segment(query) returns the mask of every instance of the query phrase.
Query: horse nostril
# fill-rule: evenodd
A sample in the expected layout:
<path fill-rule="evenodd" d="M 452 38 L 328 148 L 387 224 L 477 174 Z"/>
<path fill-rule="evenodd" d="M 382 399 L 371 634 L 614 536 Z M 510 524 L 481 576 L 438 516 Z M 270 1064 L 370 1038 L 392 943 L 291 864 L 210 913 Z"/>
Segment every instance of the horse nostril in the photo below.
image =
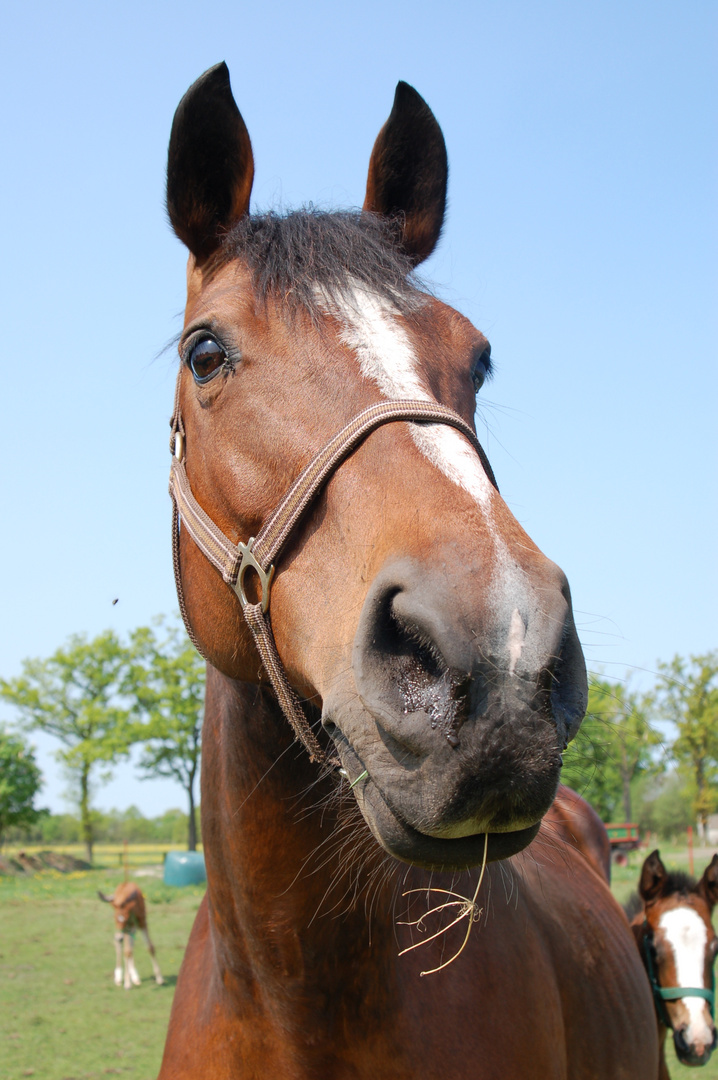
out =
<path fill-rule="evenodd" d="M 564 749 L 575 735 L 585 714 L 588 694 L 585 662 L 572 617 L 569 613 L 563 632 L 556 659 L 549 667 L 550 683 L 549 697 L 550 711 L 562 740 Z"/>
<path fill-rule="evenodd" d="M 377 614 L 376 631 L 383 647 L 387 672 L 398 691 L 401 712 L 406 715 L 424 711 L 432 730 L 439 728 L 454 749 L 459 745 L 459 730 L 467 716 L 471 678 L 466 672 L 450 667 L 430 631 L 422 625 L 421 612 L 414 610 L 413 598 L 399 589 L 387 594 Z"/>
<path fill-rule="evenodd" d="M 404 714 L 422 711 L 427 714 L 432 730 L 440 726 L 450 745 L 456 749 L 459 744 L 459 731 L 468 714 L 468 698 L 471 678 L 463 673 L 447 668 L 440 673 L 431 671 L 432 664 L 422 665 L 419 652 L 414 656 L 408 656 L 398 665 L 396 681 L 404 702 Z"/>
<path fill-rule="evenodd" d="M 673 1037 L 674 1035 L 674 1044 L 678 1053 L 686 1055 L 689 1051 L 689 1048 L 685 1038 L 685 1027 L 679 1027 L 678 1029 L 674 1028 Z"/>
<path fill-rule="evenodd" d="M 355 644 L 354 665 L 360 691 L 366 698 L 389 709 L 398 723 L 391 725 L 393 737 L 422 754 L 427 746 L 418 732 L 438 731 L 454 749 L 459 745 L 459 731 L 475 703 L 481 680 L 472 679 L 472 648 L 456 625 L 454 614 L 414 566 L 401 564 L 391 568 L 376 580 L 366 601 Z"/>

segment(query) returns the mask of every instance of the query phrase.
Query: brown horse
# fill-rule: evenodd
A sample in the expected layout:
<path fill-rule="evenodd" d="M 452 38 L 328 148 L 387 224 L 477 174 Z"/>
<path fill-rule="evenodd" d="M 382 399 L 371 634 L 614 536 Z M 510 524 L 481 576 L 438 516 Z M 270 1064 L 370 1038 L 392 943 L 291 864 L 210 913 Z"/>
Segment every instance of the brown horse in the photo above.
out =
<path fill-rule="evenodd" d="M 134 962 L 134 935 L 139 928 L 144 936 L 150 955 L 156 982 L 161 985 L 164 981 L 155 955 L 155 949 L 148 932 L 145 900 L 140 888 L 133 882 L 125 882 L 117 887 L 113 895 L 108 896 L 98 890 L 98 896 L 102 901 L 112 904 L 114 910 L 116 961 L 114 972 L 114 981 L 117 986 L 123 985 L 128 991 L 133 984 L 139 986 L 141 981 Z M 123 976 L 123 953 L 124 955 L 124 979 Z"/>
<path fill-rule="evenodd" d="M 189 249 L 187 309 L 172 429 L 175 567 L 181 608 L 194 641 L 209 661 L 202 766 L 202 821 L 208 884 L 178 980 L 161 1078 L 281 1078 L 304 1080 L 443 1078 L 655 1080 L 658 1054 L 650 993 L 627 924 L 599 872 L 571 844 L 531 843 L 556 793 L 563 749 L 581 723 L 587 682 L 565 578 L 531 541 L 503 503 L 473 427 L 477 391 L 490 368 L 489 342 L 467 320 L 419 287 L 411 272 L 436 246 L 444 215 L 448 164 L 441 130 L 424 100 L 403 82 L 371 156 L 364 210 L 359 213 L 248 214 L 253 168 L 251 145 L 223 64 L 208 71 L 186 94 L 176 113 L 169 147 L 168 208 L 173 228 Z"/>
<path fill-rule="evenodd" d="M 662 1077 L 669 1077 L 664 1058 L 664 1046 L 668 1028 L 672 1030 L 677 1057 L 686 1065 L 697 1066 L 707 1063 L 716 1045 L 714 978 L 713 968 L 718 950 L 718 940 L 712 926 L 712 913 L 718 898 L 718 855 L 714 855 L 699 882 L 681 872 L 668 872 L 660 858 L 659 851 L 655 850 L 644 860 L 639 883 L 639 900 L 626 908 L 653 993 L 659 1029 Z"/>
<path fill-rule="evenodd" d="M 610 884 L 611 876 L 611 850 L 609 837 L 604 824 L 592 806 L 572 789 L 560 783 L 554 802 L 544 817 L 542 839 L 547 843 L 553 841 L 557 846 L 561 844 L 572 846 L 582 853 L 596 871 Z"/>

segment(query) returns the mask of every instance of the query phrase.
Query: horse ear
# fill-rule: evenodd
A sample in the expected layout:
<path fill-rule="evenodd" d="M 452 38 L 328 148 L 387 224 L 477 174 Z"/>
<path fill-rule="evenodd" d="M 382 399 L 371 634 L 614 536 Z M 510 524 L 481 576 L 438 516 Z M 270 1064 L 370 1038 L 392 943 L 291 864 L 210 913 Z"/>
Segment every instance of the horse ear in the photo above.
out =
<path fill-rule="evenodd" d="M 441 129 L 429 107 L 420 95 L 406 82 L 398 82 L 393 108 L 374 145 L 369 165 L 364 210 L 399 219 L 402 226 L 402 247 L 416 265 L 430 255 L 438 241 L 445 213 L 448 170 L 447 153 Z"/>
<path fill-rule="evenodd" d="M 704 873 L 698 886 L 698 890 L 709 905 L 711 909 L 715 906 L 718 901 L 718 854 L 714 854 L 713 858 Z"/>
<path fill-rule="evenodd" d="M 222 237 L 248 210 L 254 171 L 253 157 L 248 132 L 232 95 L 227 65 L 223 62 L 207 70 L 186 92 L 175 113 L 169 143 L 167 175 L 167 210 L 174 231 L 201 264 L 218 248 Z"/>
<path fill-rule="evenodd" d="M 656 899 L 660 892 L 664 881 L 667 875 L 666 870 L 660 858 L 659 850 L 655 849 L 646 859 L 643 866 L 639 883 L 639 894 L 646 904 Z"/>

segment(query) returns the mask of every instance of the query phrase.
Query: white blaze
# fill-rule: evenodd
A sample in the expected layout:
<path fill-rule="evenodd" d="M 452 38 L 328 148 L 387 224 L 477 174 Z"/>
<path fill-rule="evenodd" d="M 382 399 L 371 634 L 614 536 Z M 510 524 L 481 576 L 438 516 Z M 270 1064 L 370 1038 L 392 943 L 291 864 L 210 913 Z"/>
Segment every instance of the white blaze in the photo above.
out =
<path fill-rule="evenodd" d="M 516 607 L 512 614 L 508 640 L 509 662 L 509 674 L 514 674 L 518 661 L 520 658 L 524 643 L 526 634 L 526 627 L 518 609 Z"/>
<path fill-rule="evenodd" d="M 496 526 L 493 515 L 495 491 L 475 450 L 458 431 L 445 424 L 424 425 L 409 423 L 411 437 L 421 453 L 453 483 L 468 493 L 483 513 L 494 547 L 494 575 L 490 591 L 495 613 L 505 611 L 508 602 L 513 609 L 518 602 L 525 611 L 524 619 L 516 609 L 506 644 L 513 675 L 522 652 L 526 631 L 525 618 L 539 608 L 538 599 L 534 596 L 526 575 L 513 558 Z M 352 349 L 357 357 L 362 375 L 372 380 L 387 398 L 435 401 L 421 377 L 416 356 L 409 337 L 392 305 L 356 283 L 349 294 L 336 301 L 324 300 L 326 310 L 338 318 L 343 326 L 342 341 Z"/>
<path fill-rule="evenodd" d="M 660 919 L 659 925 L 673 950 L 675 962 L 677 987 L 703 988 L 705 952 L 707 941 L 707 932 L 705 924 L 699 915 L 690 907 L 679 907 L 665 913 Z M 689 1045 L 699 1041 L 705 1045 L 712 1041 L 713 1033 L 706 1019 L 707 1003 L 703 998 L 687 997 L 680 999 L 689 1013 L 689 1025 L 685 1033 L 685 1038 Z"/>
<path fill-rule="evenodd" d="M 362 374 L 374 381 L 387 398 L 435 401 L 420 378 L 415 354 L 408 336 L 398 320 L 378 297 L 356 285 L 350 296 L 341 302 L 337 313 L 344 325 L 342 340 L 357 354 Z M 444 424 L 425 425 L 409 424 L 412 438 L 421 452 L 453 482 L 467 491 L 484 510 L 489 510 L 493 488 L 474 449 L 458 431 Z"/>

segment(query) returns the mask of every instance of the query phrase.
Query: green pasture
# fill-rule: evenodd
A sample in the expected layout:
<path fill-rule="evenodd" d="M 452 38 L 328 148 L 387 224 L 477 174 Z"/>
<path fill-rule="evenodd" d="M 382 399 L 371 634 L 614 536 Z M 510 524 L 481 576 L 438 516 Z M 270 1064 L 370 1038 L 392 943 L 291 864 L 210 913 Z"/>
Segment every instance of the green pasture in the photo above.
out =
<path fill-rule="evenodd" d="M 204 891 L 203 887 L 172 888 L 164 885 L 159 877 L 137 877 L 149 902 L 149 928 L 166 983 L 158 987 L 153 979 L 149 957 L 141 936 L 137 937 L 135 955 L 142 986 L 129 992 L 115 986 L 112 910 L 97 899 L 96 889 L 112 892 L 123 873 L 114 868 L 63 875 L 47 871 L 30 878 L 0 878 L 0 1077 L 4 1080 L 36 1076 L 37 1080 L 65 1080 L 115 1075 L 140 1080 L 153 1080 L 158 1072 L 176 978 L 192 922 Z"/>
<path fill-rule="evenodd" d="M 143 985 L 128 992 L 114 986 L 113 922 L 110 909 L 96 898 L 97 888 L 110 893 L 123 876 L 117 862 L 122 847 L 108 845 L 95 853 L 101 868 L 68 874 L 46 871 L 31 877 L 0 878 L 0 1080 L 20 1080 L 29 1076 L 41 1080 L 82 1080 L 115 1075 L 133 1080 L 154 1080 L 159 1069 L 174 987 L 191 925 L 204 892 L 201 886 L 178 889 L 163 885 L 160 868 L 145 865 L 152 845 L 133 845 L 129 852 L 131 872 L 143 888 L 149 904 L 149 925 L 166 985 L 156 986 L 143 940 L 138 936 L 134 954 Z M 642 856 L 632 855 L 629 866 L 614 868 L 614 893 L 622 902 L 635 887 Z M 718 1080 L 718 1053 L 702 1071 L 686 1069 L 677 1063 L 670 1043 L 669 1066 L 672 1079 Z M 660 849 L 665 863 L 686 869 L 685 852 Z M 707 859 L 696 860 L 696 872 L 700 874 Z"/>

